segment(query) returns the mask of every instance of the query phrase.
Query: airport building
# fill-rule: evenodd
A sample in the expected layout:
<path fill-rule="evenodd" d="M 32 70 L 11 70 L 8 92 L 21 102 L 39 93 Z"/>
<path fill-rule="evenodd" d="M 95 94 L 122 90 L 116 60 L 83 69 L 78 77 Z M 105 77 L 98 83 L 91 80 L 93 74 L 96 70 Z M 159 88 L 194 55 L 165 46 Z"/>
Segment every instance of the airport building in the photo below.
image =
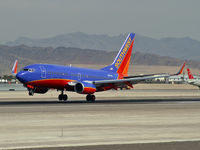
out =
<path fill-rule="evenodd" d="M 13 84 L 17 83 L 16 79 L 6 80 L 8 79 L 0 79 L 0 84 L 4 84 L 8 83 L 8 84 L 12 83 Z"/>
<path fill-rule="evenodd" d="M 0 79 L 0 83 L 8 83 L 7 79 Z"/>

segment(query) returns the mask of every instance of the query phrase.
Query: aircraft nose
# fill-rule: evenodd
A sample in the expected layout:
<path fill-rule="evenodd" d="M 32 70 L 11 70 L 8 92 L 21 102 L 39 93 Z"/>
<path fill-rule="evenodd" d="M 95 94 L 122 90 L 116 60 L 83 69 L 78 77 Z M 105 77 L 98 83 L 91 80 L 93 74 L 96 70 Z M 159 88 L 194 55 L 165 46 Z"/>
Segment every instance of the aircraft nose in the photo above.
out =
<path fill-rule="evenodd" d="M 16 74 L 16 77 L 19 81 L 23 83 L 24 82 L 25 82 L 24 78 L 23 75 L 24 77 L 23 73 L 20 72 Z"/>
<path fill-rule="evenodd" d="M 20 82 L 21 77 L 20 73 L 17 73 L 16 76 L 16 77 Z"/>

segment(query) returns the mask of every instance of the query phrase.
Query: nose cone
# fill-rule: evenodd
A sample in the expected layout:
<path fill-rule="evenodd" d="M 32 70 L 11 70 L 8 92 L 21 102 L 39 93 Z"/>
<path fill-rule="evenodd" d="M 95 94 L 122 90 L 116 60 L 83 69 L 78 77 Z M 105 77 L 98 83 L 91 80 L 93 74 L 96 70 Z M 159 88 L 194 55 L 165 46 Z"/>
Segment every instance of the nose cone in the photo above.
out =
<path fill-rule="evenodd" d="M 22 83 L 26 82 L 25 77 L 23 72 L 20 72 L 16 74 L 16 78 Z"/>

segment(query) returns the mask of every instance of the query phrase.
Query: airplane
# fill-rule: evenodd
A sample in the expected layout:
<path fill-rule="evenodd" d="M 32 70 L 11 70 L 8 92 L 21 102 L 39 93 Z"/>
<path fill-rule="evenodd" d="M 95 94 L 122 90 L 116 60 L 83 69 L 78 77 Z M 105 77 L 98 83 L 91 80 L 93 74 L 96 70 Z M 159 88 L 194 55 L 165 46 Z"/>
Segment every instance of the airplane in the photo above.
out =
<path fill-rule="evenodd" d="M 183 83 L 185 83 L 184 78 L 184 76 L 180 77 L 177 77 L 177 76 L 182 74 L 184 70 L 186 63 L 186 61 L 185 61 L 178 72 L 175 74 L 170 75 L 169 78 L 168 78 L 170 82 Z M 181 81 L 180 79 L 181 77 Z"/>
<path fill-rule="evenodd" d="M 200 90 L 200 80 L 195 79 L 189 68 L 187 68 L 188 76 L 189 80 L 186 82 L 189 84 L 199 87 Z"/>
<path fill-rule="evenodd" d="M 117 90 L 118 88 L 126 86 L 133 88 L 133 84 L 136 84 L 142 81 L 162 77 L 166 77 L 170 75 L 166 74 L 160 74 L 160 76 L 156 76 L 152 74 L 151 75 L 129 76 L 128 75 L 129 64 L 131 59 L 132 50 L 135 38 L 135 33 L 129 33 L 126 39 L 118 53 L 112 64 L 98 70 L 94 69 L 81 68 L 69 66 L 56 65 L 52 64 L 34 64 L 26 66 L 19 72 L 17 74 L 17 69 L 18 61 L 16 60 L 12 70 L 12 74 L 15 75 L 18 80 L 26 87 L 28 91 L 30 96 L 34 95 L 34 93 L 39 93 L 44 94 L 50 89 L 56 89 L 62 93 L 58 97 L 58 101 L 65 101 L 69 98 L 63 91 L 70 91 L 75 92 L 81 94 L 86 94 L 86 101 L 91 102 L 95 102 L 95 97 L 94 93 L 113 89 Z"/>
<path fill-rule="evenodd" d="M 182 74 L 186 64 L 186 60 L 181 67 L 180 70 L 174 75 L 178 75 Z"/>

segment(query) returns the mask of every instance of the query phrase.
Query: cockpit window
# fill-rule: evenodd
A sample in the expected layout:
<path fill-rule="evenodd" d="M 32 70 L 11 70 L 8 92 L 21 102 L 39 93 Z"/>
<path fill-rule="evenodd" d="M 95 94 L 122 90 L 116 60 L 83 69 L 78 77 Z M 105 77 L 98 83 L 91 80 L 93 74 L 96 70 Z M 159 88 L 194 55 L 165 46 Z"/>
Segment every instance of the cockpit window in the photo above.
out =
<path fill-rule="evenodd" d="M 28 68 L 30 69 L 24 68 L 23 67 L 22 71 L 34 72 L 35 70 L 36 69 Z"/>

